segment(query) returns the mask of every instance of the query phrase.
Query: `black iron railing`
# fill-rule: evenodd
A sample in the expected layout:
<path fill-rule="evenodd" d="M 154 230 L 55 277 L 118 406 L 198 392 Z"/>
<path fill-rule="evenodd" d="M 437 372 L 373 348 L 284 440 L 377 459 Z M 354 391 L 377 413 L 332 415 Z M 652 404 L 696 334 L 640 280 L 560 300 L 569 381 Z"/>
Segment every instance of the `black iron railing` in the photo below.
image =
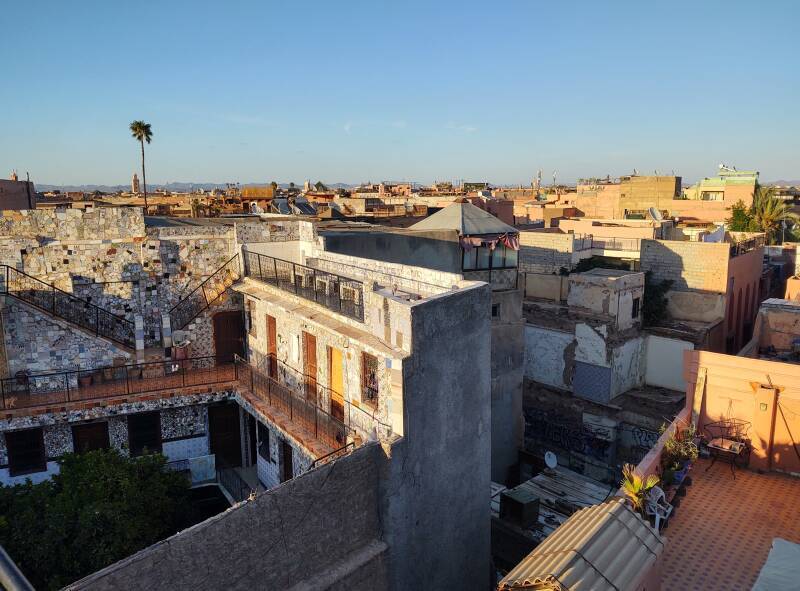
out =
<path fill-rule="evenodd" d="M 182 329 L 220 297 L 240 276 L 239 254 L 236 254 L 213 273 L 185 297 L 180 300 L 169 312 L 171 327 L 173 331 Z"/>
<path fill-rule="evenodd" d="M 14 377 L 0 380 L 0 392 L 2 396 L 2 409 L 7 410 L 86 401 L 95 401 L 109 398 L 166 391 L 171 392 L 178 388 L 232 382 L 236 380 L 236 366 L 227 359 L 212 357 L 199 357 L 181 360 L 162 361 L 79 370 L 32 374 L 19 374 Z"/>
<path fill-rule="evenodd" d="M 765 237 L 762 235 L 738 242 L 735 242 L 730 245 L 730 257 L 733 258 L 756 249 L 765 245 Z"/>
<path fill-rule="evenodd" d="M 236 502 L 240 502 L 248 498 L 254 490 L 241 476 L 235 468 L 225 463 L 218 455 L 216 458 L 216 474 L 218 484 L 224 488 Z"/>
<path fill-rule="evenodd" d="M 592 237 L 592 248 L 597 249 L 634 252 L 640 252 L 641 248 L 641 240 L 636 238 L 600 238 Z"/>
<path fill-rule="evenodd" d="M 275 286 L 282 290 L 315 302 L 333 311 L 362 322 L 364 317 L 363 282 L 259 253 L 251 252 L 243 249 L 245 275 Z"/>
<path fill-rule="evenodd" d="M 328 463 L 340 457 L 347 455 L 355 449 L 355 443 L 352 441 L 337 449 L 314 460 L 309 467 L 310 470 Z"/>
<path fill-rule="evenodd" d="M 65 320 L 99 336 L 113 341 L 132 349 L 135 348 L 135 335 L 133 322 L 121 316 L 116 315 L 85 300 L 59 289 L 54 286 L 7 265 L 3 265 L 5 269 L 5 283 L 1 292 L 32 306 Z"/>

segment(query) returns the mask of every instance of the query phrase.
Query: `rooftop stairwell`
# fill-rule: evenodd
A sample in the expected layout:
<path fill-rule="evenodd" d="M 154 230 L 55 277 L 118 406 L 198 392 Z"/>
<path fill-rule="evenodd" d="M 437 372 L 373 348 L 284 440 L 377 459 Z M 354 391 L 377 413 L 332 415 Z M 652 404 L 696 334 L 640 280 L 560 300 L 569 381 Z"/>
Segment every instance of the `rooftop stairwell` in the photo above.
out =
<path fill-rule="evenodd" d="M 4 282 L 0 290 L 0 295 L 6 295 L 53 316 L 66 321 L 76 327 L 94 336 L 104 338 L 131 350 L 135 350 L 135 337 L 134 322 L 123 317 L 112 313 L 86 300 L 79 298 L 52 285 L 7 265 L 0 265 L 0 270 Z"/>
<path fill-rule="evenodd" d="M 241 276 L 239 257 L 237 253 L 216 270 L 190 293 L 179 301 L 169 312 L 170 324 L 172 331 L 181 330 L 185 327 L 223 295 Z"/>

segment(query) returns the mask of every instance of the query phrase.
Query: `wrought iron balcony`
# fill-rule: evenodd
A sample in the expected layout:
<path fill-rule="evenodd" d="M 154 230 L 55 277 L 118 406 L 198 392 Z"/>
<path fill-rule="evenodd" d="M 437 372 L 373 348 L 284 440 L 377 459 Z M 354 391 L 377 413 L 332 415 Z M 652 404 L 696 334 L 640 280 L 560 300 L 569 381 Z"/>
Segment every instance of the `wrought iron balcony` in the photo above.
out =
<path fill-rule="evenodd" d="M 236 381 L 236 366 L 227 359 L 212 357 L 199 357 L 181 360 L 162 361 L 79 370 L 31 374 L 21 373 L 14 377 L 0 380 L 0 393 L 2 397 L 2 410 L 9 410 L 81 402 L 101 401 L 110 398 L 152 393 L 171 392 L 184 387 L 219 384 Z"/>
<path fill-rule="evenodd" d="M 346 445 L 348 433 L 366 437 L 375 429 L 381 436 L 388 436 L 392 431 L 390 426 L 382 422 L 377 415 L 377 410 L 356 406 L 317 382 L 315 378 L 302 373 L 272 357 L 265 357 L 256 365 L 236 357 L 238 379 L 241 386 L 250 390 L 258 399 L 279 410 L 334 450 Z M 338 409 L 332 402 L 338 399 Z"/>
<path fill-rule="evenodd" d="M 335 312 L 362 322 L 364 317 L 363 283 L 358 281 L 281 259 L 243 249 L 245 275 L 277 287 L 282 290 L 315 302 Z"/>
<path fill-rule="evenodd" d="M 5 270 L 5 281 L 2 292 L 21 301 L 80 327 L 98 336 L 103 337 L 132 349 L 135 348 L 135 340 L 134 323 L 126 318 L 114 314 L 87 301 L 59 289 L 54 286 L 4 264 Z"/>

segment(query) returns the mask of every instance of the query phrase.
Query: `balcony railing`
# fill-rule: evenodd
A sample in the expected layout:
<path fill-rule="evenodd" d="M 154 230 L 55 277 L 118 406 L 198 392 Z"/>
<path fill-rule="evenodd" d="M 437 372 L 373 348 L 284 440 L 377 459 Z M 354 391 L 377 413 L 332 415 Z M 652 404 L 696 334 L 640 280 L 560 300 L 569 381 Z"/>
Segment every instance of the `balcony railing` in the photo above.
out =
<path fill-rule="evenodd" d="M 364 318 L 363 286 L 362 282 L 288 261 L 243 249 L 244 269 L 245 275 L 277 287 L 282 290 L 315 302 L 335 312 L 362 322 Z"/>
<path fill-rule="evenodd" d="M 636 238 L 598 238 L 592 237 L 592 248 L 595 249 L 611 250 L 615 251 L 640 252 L 641 248 L 641 240 Z"/>
<path fill-rule="evenodd" d="M 111 340 L 132 349 L 135 348 L 134 322 L 114 314 L 91 303 L 59 289 L 54 286 L 7 265 L 3 265 L 5 283 L 2 292 L 41 310 L 63 319 L 101 337 Z"/>
<path fill-rule="evenodd" d="M 178 302 L 169 312 L 171 327 L 173 331 L 182 329 L 220 297 L 234 283 L 239 279 L 240 273 L 239 256 L 236 254 L 187 295 Z"/>
<path fill-rule="evenodd" d="M 236 380 L 236 366 L 228 360 L 215 357 L 198 357 L 180 360 L 152 362 L 90 369 L 55 372 L 28 375 L 21 373 L 14 377 L 0 380 L 0 392 L 2 396 L 2 410 L 8 410 L 78 402 L 98 401 L 109 398 L 167 391 L 172 392 L 178 388 L 232 382 Z"/>
<path fill-rule="evenodd" d="M 271 357 L 265 357 L 261 363 L 255 365 L 240 358 L 236 359 L 240 384 L 248 389 L 262 401 L 280 410 L 292 420 L 314 434 L 321 441 L 333 449 L 345 446 L 347 434 L 359 433 L 364 438 L 375 430 L 382 436 L 388 436 L 392 431 L 390 426 L 382 422 L 377 415 L 377 410 L 357 406 L 319 384 L 311 377 L 298 371 Z M 338 399 L 338 409 L 331 403 Z"/>
<path fill-rule="evenodd" d="M 216 470 L 217 483 L 228 492 L 235 502 L 241 502 L 248 498 L 252 492 L 256 492 L 240 475 L 235 468 L 225 463 L 218 454 L 216 457 Z"/>
<path fill-rule="evenodd" d="M 756 249 L 765 245 L 765 237 L 763 236 L 756 236 L 747 240 L 732 243 L 730 246 L 730 257 L 733 258 Z"/>

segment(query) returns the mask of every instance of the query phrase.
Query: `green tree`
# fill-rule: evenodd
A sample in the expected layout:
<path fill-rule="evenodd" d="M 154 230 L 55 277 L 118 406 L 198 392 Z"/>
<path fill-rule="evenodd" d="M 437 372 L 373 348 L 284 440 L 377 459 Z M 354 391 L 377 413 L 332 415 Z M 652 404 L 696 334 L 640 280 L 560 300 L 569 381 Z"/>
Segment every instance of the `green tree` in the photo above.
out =
<path fill-rule="evenodd" d="M 731 208 L 731 216 L 726 221 L 728 231 L 741 232 L 757 231 L 751 212 L 740 198 Z"/>
<path fill-rule="evenodd" d="M 142 180 L 144 196 L 145 210 L 146 214 L 148 205 L 147 200 L 147 190 L 145 166 L 145 157 L 144 142 L 151 143 L 152 135 L 151 125 L 141 120 L 135 120 L 129 126 L 133 138 L 140 142 L 141 146 L 142 170 Z"/>
<path fill-rule="evenodd" d="M 158 453 L 130 459 L 114 450 L 65 455 L 60 461 L 60 473 L 48 481 L 33 485 L 29 480 L 25 484 L 0 488 L 0 542 L 37 589 L 58 589 L 173 534 L 190 523 L 189 484 L 185 476 L 165 469 L 166 458 Z"/>
<path fill-rule="evenodd" d="M 666 314 L 668 301 L 666 295 L 673 284 L 673 280 L 663 280 L 658 282 L 653 279 L 651 270 L 645 273 L 645 284 L 642 308 L 643 322 L 644 326 L 655 326 L 659 324 Z"/>
<path fill-rule="evenodd" d="M 797 214 L 793 213 L 788 204 L 775 197 L 775 192 L 773 187 L 758 187 L 755 195 L 751 212 L 754 223 L 759 231 L 765 232 L 768 243 L 773 243 L 776 239 L 783 224 L 792 224 L 797 222 L 798 218 Z"/>

